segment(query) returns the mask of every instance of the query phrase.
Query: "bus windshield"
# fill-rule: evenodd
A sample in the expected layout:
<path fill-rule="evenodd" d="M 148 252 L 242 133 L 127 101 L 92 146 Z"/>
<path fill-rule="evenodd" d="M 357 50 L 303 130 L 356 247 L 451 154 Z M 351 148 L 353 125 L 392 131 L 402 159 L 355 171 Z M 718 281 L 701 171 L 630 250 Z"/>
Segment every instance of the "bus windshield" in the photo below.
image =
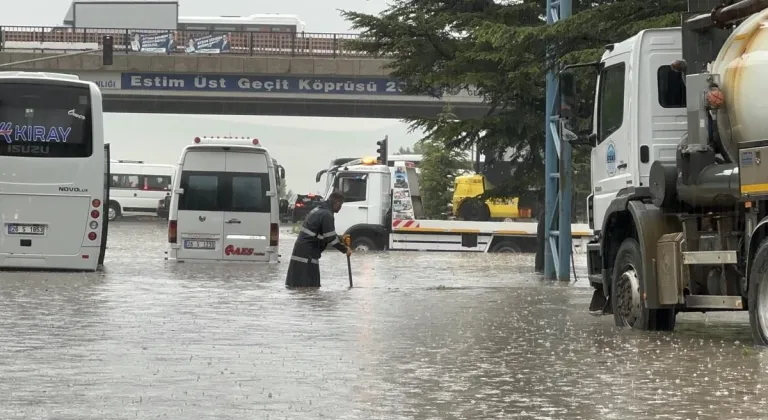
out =
<path fill-rule="evenodd" d="M 91 115 L 90 90 L 85 86 L 21 83 L 2 83 L 0 87 L 0 156 L 17 157 L 62 158 L 87 158 L 93 154 L 93 137 Z"/>

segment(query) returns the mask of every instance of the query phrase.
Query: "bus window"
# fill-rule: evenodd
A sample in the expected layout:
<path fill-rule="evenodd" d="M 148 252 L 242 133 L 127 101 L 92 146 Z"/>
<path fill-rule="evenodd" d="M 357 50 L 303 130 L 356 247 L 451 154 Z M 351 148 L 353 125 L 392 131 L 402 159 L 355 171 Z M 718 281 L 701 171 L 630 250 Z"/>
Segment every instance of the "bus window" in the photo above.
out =
<path fill-rule="evenodd" d="M 250 212 L 269 213 L 271 209 L 271 199 L 265 194 L 269 189 L 269 175 L 265 173 L 238 173 L 232 175 L 232 189 L 231 198 L 232 202 L 228 211 L 235 212 Z"/>
<path fill-rule="evenodd" d="M 152 191 L 169 191 L 170 186 L 172 181 L 170 176 L 155 176 L 149 175 L 145 177 L 144 184 L 144 189 Z"/>
<path fill-rule="evenodd" d="M 93 137 L 91 117 L 90 93 L 88 87 L 47 84 L 4 83 L 0 85 L 0 156 L 48 158 L 85 158 L 93 155 Z"/>
<path fill-rule="evenodd" d="M 120 189 L 138 189 L 143 185 L 140 185 L 140 179 L 139 175 L 113 174 L 112 177 L 112 181 L 110 187 Z"/>

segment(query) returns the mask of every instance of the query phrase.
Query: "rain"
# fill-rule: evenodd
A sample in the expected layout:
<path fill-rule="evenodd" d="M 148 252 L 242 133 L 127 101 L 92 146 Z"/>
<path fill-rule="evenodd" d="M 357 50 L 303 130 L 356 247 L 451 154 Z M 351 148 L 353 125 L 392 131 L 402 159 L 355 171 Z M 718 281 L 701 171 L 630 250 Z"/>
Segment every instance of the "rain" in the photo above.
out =
<path fill-rule="evenodd" d="M 215 263 L 177 263 L 164 260 L 166 225 L 161 222 L 127 220 L 112 224 L 104 272 L 88 273 L 4 272 L 0 320 L 0 419 L 104 419 L 108 418 L 271 419 L 510 419 L 655 419 L 764 418 L 767 399 L 766 355 L 752 344 L 746 313 L 680 314 L 674 333 L 650 333 L 616 328 L 610 316 L 594 317 L 587 312 L 592 290 L 587 281 L 585 255 L 576 255 L 576 281 L 568 283 L 546 281 L 533 272 L 534 255 L 403 252 L 358 252 L 352 256 L 353 289 L 348 287 L 346 257 L 331 251 L 321 259 L 322 288 L 318 290 L 287 290 L 283 282 L 295 236 L 283 227 L 279 243 L 283 262 L 276 265 L 239 265 Z"/>

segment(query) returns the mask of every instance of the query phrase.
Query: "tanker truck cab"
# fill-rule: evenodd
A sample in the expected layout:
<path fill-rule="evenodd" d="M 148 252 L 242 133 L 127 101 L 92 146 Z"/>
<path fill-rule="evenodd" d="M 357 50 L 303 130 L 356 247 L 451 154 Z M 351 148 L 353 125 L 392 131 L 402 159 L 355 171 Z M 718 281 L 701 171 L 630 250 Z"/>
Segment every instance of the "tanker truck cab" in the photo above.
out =
<path fill-rule="evenodd" d="M 593 122 L 594 131 L 590 138 L 591 145 L 592 219 L 592 229 L 600 233 L 612 202 L 619 195 L 623 196 L 641 188 L 648 188 L 651 163 L 656 160 L 674 161 L 676 147 L 686 128 L 685 87 L 680 74 L 671 70 L 670 63 L 681 57 L 682 40 L 679 28 L 645 30 L 625 41 L 608 46 L 600 64 Z"/>
<path fill-rule="evenodd" d="M 216 137 L 198 138 L 182 151 L 172 193 L 168 227 L 169 259 L 182 262 L 187 261 L 263 262 L 278 263 L 279 218 L 277 190 L 278 178 L 284 176 L 284 169 L 275 166 L 275 162 L 256 139 L 226 138 Z"/>
<path fill-rule="evenodd" d="M 339 191 L 344 194 L 345 200 L 341 209 L 335 216 L 335 224 L 336 232 L 340 235 L 349 234 L 352 239 L 351 248 L 358 250 L 385 250 L 388 245 L 388 221 L 390 197 L 391 179 L 390 169 L 385 165 L 378 164 L 375 158 L 363 158 L 346 163 L 340 167 L 332 174 L 333 178 L 325 195 L 326 200 L 332 191 Z"/>
<path fill-rule="evenodd" d="M 763 23 L 768 19 L 768 2 L 748 0 L 724 3 L 716 0 L 688 3 L 699 8 L 683 15 L 681 28 L 646 30 L 623 42 L 608 46 L 599 64 L 593 64 L 599 71 L 593 121 L 594 130 L 590 137 L 592 194 L 588 199 L 590 226 L 596 234 L 588 246 L 589 281 L 595 289 L 589 310 L 595 314 L 612 314 L 617 326 L 648 330 L 673 330 L 677 312 L 737 311 L 748 310 L 752 335 L 757 345 L 768 345 L 768 169 L 761 166 L 760 152 L 768 152 L 768 123 L 761 100 L 768 94 L 768 85 L 764 76 L 768 71 L 768 30 Z M 570 94 L 567 83 L 563 98 L 567 101 Z"/>

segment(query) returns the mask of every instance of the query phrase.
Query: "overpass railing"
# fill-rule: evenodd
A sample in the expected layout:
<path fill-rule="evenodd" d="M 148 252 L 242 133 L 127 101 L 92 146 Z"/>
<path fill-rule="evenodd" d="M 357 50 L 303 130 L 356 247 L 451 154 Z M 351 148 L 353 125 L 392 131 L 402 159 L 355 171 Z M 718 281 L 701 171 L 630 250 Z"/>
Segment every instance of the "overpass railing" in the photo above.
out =
<path fill-rule="evenodd" d="M 189 54 L 188 47 L 193 41 L 214 37 L 226 36 L 228 48 L 215 54 L 250 56 L 312 56 L 335 57 L 375 57 L 354 47 L 351 41 L 363 39 L 359 35 L 336 33 L 284 32 L 239 32 L 235 31 L 223 32 L 176 30 L 101 29 L 57 27 L 0 26 L 0 51 L 75 51 L 92 49 L 100 47 L 103 35 L 113 36 L 115 53 L 135 54 L 146 53 L 135 46 L 137 37 L 159 35 L 174 40 L 163 48 L 154 48 L 165 54 Z M 198 55 L 209 55 L 205 53 L 194 53 Z"/>

